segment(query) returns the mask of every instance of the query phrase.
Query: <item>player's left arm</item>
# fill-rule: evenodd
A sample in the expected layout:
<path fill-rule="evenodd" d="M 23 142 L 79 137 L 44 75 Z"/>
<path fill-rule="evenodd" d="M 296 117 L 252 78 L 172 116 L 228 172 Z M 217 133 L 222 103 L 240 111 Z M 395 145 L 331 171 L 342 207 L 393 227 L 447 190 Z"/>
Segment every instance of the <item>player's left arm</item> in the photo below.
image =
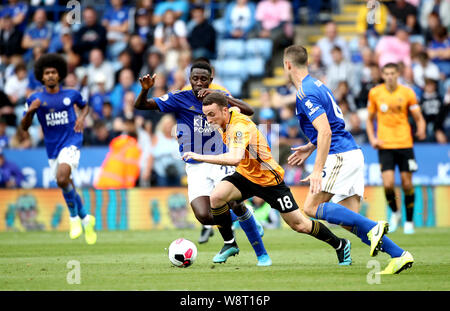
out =
<path fill-rule="evenodd" d="M 307 182 L 305 181 L 310 181 L 310 192 L 313 194 L 317 194 L 321 192 L 322 186 L 322 172 L 330 149 L 332 133 L 326 113 L 323 113 L 314 119 L 312 123 L 314 127 L 318 132 L 317 137 L 317 154 L 312 173 L 302 181 Z"/>
<path fill-rule="evenodd" d="M 410 91 L 410 96 L 408 108 L 410 113 L 414 120 L 417 128 L 415 135 L 420 140 L 424 140 L 426 137 L 426 122 L 421 112 L 421 109 L 417 101 L 415 93 L 412 91 Z"/>
<path fill-rule="evenodd" d="M 240 162 L 243 158 L 245 154 L 245 150 L 241 148 L 237 147 L 232 147 L 229 152 L 223 154 L 215 155 L 203 155 L 192 152 L 186 152 L 182 158 L 186 161 L 191 159 L 196 161 L 203 162 L 220 165 L 231 166 L 238 166 Z"/>
<path fill-rule="evenodd" d="M 80 107 L 80 112 L 75 123 L 75 127 L 74 128 L 75 132 L 82 132 L 84 128 L 85 119 L 89 113 L 90 109 L 88 104 L 83 104 L 85 105 Z"/>

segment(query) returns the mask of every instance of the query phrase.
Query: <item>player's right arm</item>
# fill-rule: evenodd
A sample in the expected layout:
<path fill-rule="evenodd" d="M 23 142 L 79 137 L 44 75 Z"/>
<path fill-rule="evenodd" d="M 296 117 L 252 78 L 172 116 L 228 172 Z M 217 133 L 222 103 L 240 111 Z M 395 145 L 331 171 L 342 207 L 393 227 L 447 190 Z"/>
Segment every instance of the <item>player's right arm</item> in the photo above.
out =
<path fill-rule="evenodd" d="M 370 143 L 373 148 L 378 149 L 381 147 L 382 142 L 376 137 L 374 127 L 374 121 L 376 117 L 376 113 L 377 111 L 375 99 L 376 95 L 375 96 L 374 91 L 373 89 L 369 91 L 368 100 L 368 108 L 367 106 L 368 113 L 368 117 L 366 123 L 366 132 Z"/>
<path fill-rule="evenodd" d="M 27 131 L 31 125 L 33 120 L 34 115 L 40 106 L 41 102 L 39 98 L 35 98 L 31 103 L 26 110 L 26 112 L 24 116 L 21 121 L 20 127 L 23 131 Z"/>
<path fill-rule="evenodd" d="M 135 109 L 142 110 L 159 110 L 159 108 L 157 104 L 154 99 L 147 99 L 149 89 L 154 85 L 156 74 L 153 74 L 153 77 L 148 74 L 144 76 L 139 78 L 139 81 L 141 85 L 141 91 L 136 100 L 134 106 Z"/>

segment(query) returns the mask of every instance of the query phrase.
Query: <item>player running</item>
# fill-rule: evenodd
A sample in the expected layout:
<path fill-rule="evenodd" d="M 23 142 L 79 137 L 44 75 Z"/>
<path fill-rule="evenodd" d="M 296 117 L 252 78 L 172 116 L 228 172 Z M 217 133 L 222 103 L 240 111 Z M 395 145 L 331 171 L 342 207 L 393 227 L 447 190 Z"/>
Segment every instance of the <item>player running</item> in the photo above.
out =
<path fill-rule="evenodd" d="M 217 155 L 209 155 L 186 152 L 183 157 L 186 160 L 194 160 L 212 164 L 237 166 L 236 171 L 231 175 L 226 176 L 216 187 L 213 191 L 210 198 L 213 217 L 218 225 L 224 241 L 224 245 L 220 252 L 214 257 L 213 262 L 224 254 L 233 255 L 239 253 L 239 249 L 230 226 L 230 219 L 228 203 L 232 201 L 243 201 L 254 196 L 258 196 L 268 202 L 272 208 L 277 209 L 286 223 L 295 231 L 308 234 L 331 245 L 337 252 L 340 265 L 351 265 L 350 248 L 350 242 L 345 239 L 338 238 L 323 223 L 307 218 L 301 213 L 295 200 L 290 190 L 283 181 L 284 170 L 273 158 L 266 139 L 249 117 L 228 108 L 226 97 L 220 93 L 211 93 L 203 101 L 203 110 L 209 123 L 219 129 L 222 133 L 222 138 L 227 147 L 228 152 Z M 271 262 L 269 257 L 267 261 Z"/>
<path fill-rule="evenodd" d="M 45 144 L 50 168 L 56 180 L 58 187 L 62 189 L 63 195 L 70 213 L 70 239 L 76 239 L 81 235 L 84 227 L 85 237 L 87 244 L 96 244 L 97 235 L 94 229 L 95 223 L 95 217 L 87 214 L 80 196 L 76 191 L 72 178 L 72 173 L 78 166 L 83 136 L 82 132 L 84 125 L 84 121 L 89 111 L 89 107 L 83 99 L 78 91 L 70 89 L 61 89 L 60 84 L 67 75 L 67 64 L 63 57 L 57 54 L 45 54 L 39 58 L 34 67 L 35 76 L 44 86 L 43 91 L 34 93 L 26 100 L 24 117 L 21 121 L 20 130 L 27 131 L 31 124 L 36 113 L 43 131 Z M 81 110 L 78 118 L 74 109 L 75 103 Z"/>
<path fill-rule="evenodd" d="M 297 89 L 296 112 L 301 128 L 310 141 L 307 145 L 293 148 L 294 152 L 288 159 L 288 163 L 292 165 L 300 165 L 310 156 L 313 151 L 317 150 L 313 171 L 304 181 L 310 183 L 310 190 L 305 200 L 304 209 L 305 213 L 312 217 L 345 227 L 360 238 L 365 243 L 370 245 L 370 256 L 376 256 L 379 250 L 386 252 L 393 258 L 381 274 L 391 274 L 398 273 L 412 266 L 414 259 L 410 253 L 402 249 L 384 235 L 388 230 L 388 223 L 384 221 L 374 222 L 359 214 L 360 203 L 364 190 L 364 157 L 359 145 L 358 147 L 350 133 L 345 130 L 344 117 L 331 92 L 322 82 L 309 76 L 307 68 L 307 62 L 308 56 L 305 47 L 295 45 L 284 49 L 284 68 Z"/>
<path fill-rule="evenodd" d="M 366 127 L 369 140 L 372 146 L 378 150 L 378 156 L 380 164 L 385 195 L 389 206 L 393 212 L 389 220 L 389 232 L 395 232 L 401 219 L 401 213 L 397 206 L 395 191 L 395 166 L 399 168 L 406 210 L 406 221 L 404 225 L 404 234 L 414 234 L 413 216 L 415 196 L 414 187 L 412 181 L 412 175 L 418 168 L 414 155 L 413 144 L 413 138 L 408 118 L 409 112 L 413 118 L 417 126 L 416 136 L 421 140 L 426 139 L 426 124 L 417 101 L 414 91 L 408 87 L 398 84 L 399 71 L 398 64 L 388 63 L 382 67 L 382 73 L 385 83 L 378 85 L 370 90 L 368 108 L 369 113 Z M 374 121 L 375 117 L 377 121 L 377 128 L 375 132 Z"/>
<path fill-rule="evenodd" d="M 154 85 L 156 75 L 147 75 L 139 78 L 142 89 L 135 103 L 135 108 L 142 110 L 159 110 L 165 113 L 174 113 L 177 121 L 177 138 L 180 146 L 179 150 L 181 155 L 188 151 L 194 151 L 201 154 L 213 154 L 222 153 L 224 148 L 220 135 L 208 123 L 202 111 L 202 101 L 205 96 L 216 91 L 208 88 L 212 81 L 212 71 L 210 65 L 205 62 L 197 62 L 192 65 L 189 78 L 192 90 L 170 92 L 160 97 L 147 99 L 148 90 Z M 195 216 L 202 225 L 215 225 L 210 206 L 210 194 L 217 183 L 225 176 L 233 173 L 235 167 L 214 165 L 187 160 L 186 167 L 189 200 Z M 258 260 L 258 265 L 264 265 L 268 262 L 265 260 L 267 253 L 261 238 L 262 232 L 258 230 L 258 226 L 253 215 L 247 218 L 247 209 L 244 204 L 240 203 L 231 215 L 232 222 L 239 220 L 241 226 L 254 249 Z M 228 96 L 227 101 L 229 105 L 239 108 L 244 113 L 249 115 L 253 114 L 253 109 L 246 103 Z M 225 262 L 229 256 L 222 256 L 218 262 Z"/>

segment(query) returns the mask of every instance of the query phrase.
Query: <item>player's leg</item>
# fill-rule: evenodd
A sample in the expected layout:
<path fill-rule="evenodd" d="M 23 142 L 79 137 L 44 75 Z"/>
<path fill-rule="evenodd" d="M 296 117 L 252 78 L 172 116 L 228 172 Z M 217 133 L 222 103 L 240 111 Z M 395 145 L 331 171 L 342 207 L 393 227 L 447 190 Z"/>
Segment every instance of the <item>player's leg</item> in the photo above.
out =
<path fill-rule="evenodd" d="M 220 252 L 214 256 L 213 261 L 215 263 L 222 263 L 227 261 L 228 257 L 233 256 L 239 253 L 239 249 L 235 240 L 231 225 L 231 219 L 228 202 L 239 200 L 242 198 L 241 192 L 231 183 L 224 180 L 218 184 L 211 194 L 210 198 L 211 212 L 215 222 L 224 240 L 224 245 Z"/>
<path fill-rule="evenodd" d="M 401 212 L 398 207 L 395 190 L 395 177 L 396 155 L 396 150 L 387 150 L 379 150 L 378 154 L 381 170 L 382 179 L 386 200 L 391 211 L 391 216 L 389 219 L 389 232 L 393 232 L 397 230 L 399 224 L 401 219 Z"/>
<path fill-rule="evenodd" d="M 406 211 L 406 221 L 404 225 L 404 234 L 413 234 L 414 232 L 413 218 L 414 210 L 415 192 L 414 187 L 412 183 L 412 172 L 400 172 L 402 188 L 404 193 L 404 200 Z"/>

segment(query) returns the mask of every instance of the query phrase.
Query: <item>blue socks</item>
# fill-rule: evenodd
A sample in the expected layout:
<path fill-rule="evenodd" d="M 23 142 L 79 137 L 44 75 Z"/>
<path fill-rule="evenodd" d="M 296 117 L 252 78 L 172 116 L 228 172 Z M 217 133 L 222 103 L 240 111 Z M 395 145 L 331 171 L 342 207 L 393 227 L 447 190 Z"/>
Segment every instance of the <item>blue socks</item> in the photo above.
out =
<path fill-rule="evenodd" d="M 370 242 L 367 237 L 367 234 L 377 223 L 359 214 L 354 212 L 342 205 L 328 202 L 319 205 L 315 215 L 317 219 L 323 219 L 330 223 L 339 225 L 352 227 L 352 232 L 356 234 L 364 243 L 370 245 Z M 392 257 L 397 257 L 401 256 L 404 250 L 399 247 L 391 240 L 385 236 L 382 239 L 383 244 L 382 245 L 381 250 L 387 253 Z"/>
<path fill-rule="evenodd" d="M 238 220 L 238 217 L 231 208 L 229 209 L 231 217 L 231 221 L 232 223 Z"/>
<path fill-rule="evenodd" d="M 256 254 L 258 257 L 262 255 L 267 253 L 256 225 L 255 219 L 251 211 L 247 209 L 243 216 L 237 217 L 239 221 L 241 227 L 245 233 Z"/>
<path fill-rule="evenodd" d="M 63 195 L 69 210 L 70 217 L 74 217 L 78 216 L 82 219 L 86 217 L 87 213 L 82 203 L 82 199 L 70 183 L 67 188 L 63 189 L 62 188 Z"/>

